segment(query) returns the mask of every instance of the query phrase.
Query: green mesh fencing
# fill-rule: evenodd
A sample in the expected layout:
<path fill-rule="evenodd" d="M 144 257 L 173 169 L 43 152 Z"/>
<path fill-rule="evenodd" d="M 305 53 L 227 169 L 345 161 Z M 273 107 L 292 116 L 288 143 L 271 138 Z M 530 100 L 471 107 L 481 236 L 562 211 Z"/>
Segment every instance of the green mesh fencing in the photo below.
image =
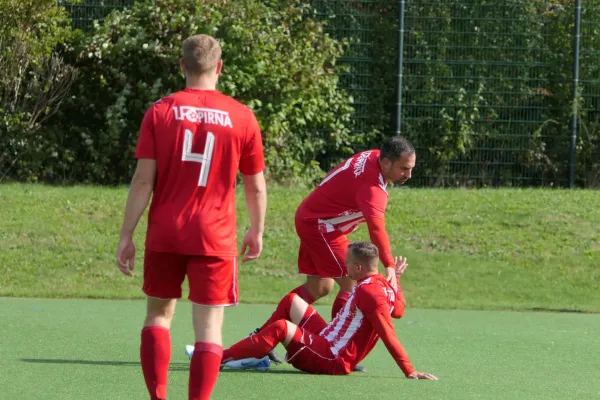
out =
<path fill-rule="evenodd" d="M 435 186 L 562 186 L 567 184 L 571 130 L 574 6 L 575 0 L 405 0 L 402 133 L 414 142 L 419 152 L 412 185 Z M 358 135 L 368 135 L 363 147 L 375 146 L 381 137 L 394 134 L 397 82 L 396 69 L 399 1 L 381 0 L 312 0 L 316 17 L 326 22 L 326 32 L 339 39 L 348 41 L 347 51 L 342 61 L 349 69 L 341 79 L 341 86 L 353 95 L 355 111 L 352 129 Z M 579 186 L 600 186 L 600 1 L 583 0 L 582 16 L 579 105 L 579 134 L 577 150 L 576 181 Z M 114 9 L 130 6 L 134 1 L 110 1 L 86 0 L 78 5 L 67 5 L 77 27 L 86 27 L 95 19 L 101 19 Z"/>
<path fill-rule="evenodd" d="M 574 1 L 407 0 L 405 4 L 404 35 L 404 58 L 402 132 L 414 142 L 418 150 L 418 163 L 414 172 L 413 185 L 438 186 L 553 186 L 567 184 L 570 139 L 571 135 Z M 397 29 L 398 1 L 366 1 L 315 1 L 318 16 L 327 21 L 329 33 L 352 41 L 345 61 L 352 71 L 342 82 L 357 100 L 355 131 L 360 134 L 374 128 L 391 135 L 395 110 Z M 583 1 L 582 21 L 579 137 L 577 153 L 577 184 L 585 186 L 600 185 L 599 138 L 600 2 Z"/>
<path fill-rule="evenodd" d="M 415 178 L 425 185 L 490 185 L 494 186 L 507 185 L 550 184 L 559 177 L 536 174 L 538 160 L 532 159 L 531 150 L 537 131 L 538 140 L 568 143 L 568 136 L 559 137 L 559 130 L 548 132 L 539 130 L 551 117 L 548 93 L 551 56 L 546 38 L 550 35 L 543 16 L 530 2 L 512 1 L 501 2 L 469 1 L 412 1 L 407 3 L 405 47 L 405 68 L 403 132 L 414 140 L 419 150 L 419 167 Z"/>
<path fill-rule="evenodd" d="M 95 19 L 100 21 L 111 12 L 116 9 L 122 9 L 131 6 L 134 2 L 134 0 L 84 0 L 77 4 L 71 4 L 71 2 L 65 1 L 58 2 L 57 4 L 64 6 L 70 13 L 74 28 L 85 29 L 87 28 L 92 24 Z"/>
<path fill-rule="evenodd" d="M 582 20 L 580 85 L 582 98 L 581 115 L 579 127 L 579 146 L 576 175 L 578 184 L 593 187 L 600 187 L 600 2 L 583 1 L 582 14 Z"/>

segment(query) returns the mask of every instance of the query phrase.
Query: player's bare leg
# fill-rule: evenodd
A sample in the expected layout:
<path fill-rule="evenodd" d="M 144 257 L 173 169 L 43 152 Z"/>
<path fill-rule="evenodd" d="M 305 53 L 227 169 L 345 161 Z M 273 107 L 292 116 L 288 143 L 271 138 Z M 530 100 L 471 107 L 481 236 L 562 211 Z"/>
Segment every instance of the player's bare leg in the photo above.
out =
<path fill-rule="evenodd" d="M 176 306 L 176 299 L 160 299 L 149 297 L 147 297 L 147 306 L 146 317 L 144 323 L 144 327 L 155 326 L 159 326 L 170 329 Z"/>
<path fill-rule="evenodd" d="M 306 284 L 301 285 L 290 292 L 290 294 L 294 293 L 308 305 L 313 303 L 320 298 L 330 293 L 334 285 L 334 280 L 330 278 L 321 278 L 317 276 L 307 276 L 307 280 Z M 278 364 L 282 363 L 281 359 L 274 350 L 273 350 L 268 353 L 270 360 Z M 262 326 L 264 327 L 270 323 L 275 322 L 278 318 L 273 319 L 273 317 Z M 259 328 L 252 332 L 252 334 L 258 333 L 263 328 Z"/>
<path fill-rule="evenodd" d="M 175 309 L 176 299 L 159 299 L 147 297 L 147 310 L 141 337 L 140 355 L 142 368 L 147 387 L 152 400 L 161 400 L 166 398 L 168 375 L 168 371 L 171 355 L 170 328 Z"/>
<path fill-rule="evenodd" d="M 310 296 L 316 301 L 321 298 L 327 296 L 333 289 L 335 283 L 333 278 L 322 278 L 318 276 L 307 276 L 307 280 L 305 285 Z"/>
<path fill-rule="evenodd" d="M 189 400 L 208 400 L 216 383 L 223 353 L 222 342 L 222 328 L 224 311 L 224 307 L 214 307 L 201 305 L 193 303 L 193 322 L 195 334 L 195 345 L 190 367 L 189 388 Z"/>

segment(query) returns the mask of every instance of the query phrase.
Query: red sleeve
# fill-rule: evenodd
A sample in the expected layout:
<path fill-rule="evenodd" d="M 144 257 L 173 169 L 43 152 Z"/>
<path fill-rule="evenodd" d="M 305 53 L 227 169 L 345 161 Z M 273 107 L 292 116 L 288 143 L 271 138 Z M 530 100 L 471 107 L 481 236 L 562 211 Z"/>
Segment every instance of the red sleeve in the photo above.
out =
<path fill-rule="evenodd" d="M 374 331 L 382 340 L 388 351 L 406 376 L 410 375 L 414 370 L 410 360 L 399 340 L 397 339 L 394 328 L 387 299 L 383 291 L 371 290 L 365 288 L 361 288 L 356 291 L 357 306 L 370 323 Z"/>
<path fill-rule="evenodd" d="M 136 148 L 135 157 L 137 159 L 143 158 L 144 159 L 156 159 L 154 128 L 154 114 L 155 108 L 153 104 L 146 112 L 142 122 L 139 136 Z"/>
<path fill-rule="evenodd" d="M 390 241 L 385 228 L 385 211 L 388 199 L 387 193 L 380 187 L 375 185 L 366 185 L 357 191 L 356 198 L 357 203 L 363 214 L 366 220 L 370 236 L 371 242 L 376 245 L 379 251 L 379 256 L 381 261 L 385 267 L 395 267 L 394 259 L 392 255 Z"/>
<path fill-rule="evenodd" d="M 245 175 L 254 175 L 259 173 L 264 170 L 265 166 L 261 132 L 256 118 L 252 112 L 250 112 L 250 118 L 246 128 L 246 138 L 242 148 L 242 152 L 240 160 L 240 172 Z"/>
<path fill-rule="evenodd" d="M 406 302 L 404 297 L 403 294 L 401 286 L 400 280 L 398 277 L 397 282 L 398 284 L 397 289 L 394 307 L 391 313 L 391 317 L 394 318 L 398 318 L 396 319 L 402 318 L 406 306 Z"/>

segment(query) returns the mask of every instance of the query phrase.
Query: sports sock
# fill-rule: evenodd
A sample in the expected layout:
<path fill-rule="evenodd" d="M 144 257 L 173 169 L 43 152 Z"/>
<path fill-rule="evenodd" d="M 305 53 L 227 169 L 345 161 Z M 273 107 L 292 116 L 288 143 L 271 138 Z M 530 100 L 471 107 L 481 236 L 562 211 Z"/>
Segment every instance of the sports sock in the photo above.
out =
<path fill-rule="evenodd" d="M 247 358 L 261 358 L 265 356 L 279 344 L 284 341 L 287 335 L 287 324 L 285 320 L 281 319 L 263 328 L 258 332 L 246 338 L 226 349 L 223 353 L 223 361 L 236 360 Z"/>
<path fill-rule="evenodd" d="M 348 300 L 350 295 L 350 292 L 340 290 L 334 301 L 331 312 L 332 321 L 334 319 L 340 310 L 344 307 Z"/>
<path fill-rule="evenodd" d="M 290 293 L 295 293 L 299 296 L 309 304 L 314 304 L 315 300 L 311 294 L 309 292 L 305 284 L 303 284 L 291 291 Z"/>
<path fill-rule="evenodd" d="M 190 365 L 189 382 L 189 400 L 209 400 L 214 387 L 218 378 L 223 351 L 222 346 L 213 343 L 205 342 L 196 342 L 194 348 L 195 348 Z"/>
<path fill-rule="evenodd" d="M 282 319 L 285 320 L 290 320 L 290 312 L 293 299 L 296 295 L 294 292 L 289 293 L 281 299 L 276 309 L 269 319 L 262 325 L 263 326 L 253 333 L 256 333 L 262 330 L 262 329 L 275 322 Z"/>
<path fill-rule="evenodd" d="M 170 333 L 167 328 L 159 326 L 147 326 L 142 329 L 141 336 L 140 356 L 143 373 L 148 391 L 152 400 L 162 400 L 166 399 L 168 375 L 169 366 L 171 355 L 171 350 Z"/>

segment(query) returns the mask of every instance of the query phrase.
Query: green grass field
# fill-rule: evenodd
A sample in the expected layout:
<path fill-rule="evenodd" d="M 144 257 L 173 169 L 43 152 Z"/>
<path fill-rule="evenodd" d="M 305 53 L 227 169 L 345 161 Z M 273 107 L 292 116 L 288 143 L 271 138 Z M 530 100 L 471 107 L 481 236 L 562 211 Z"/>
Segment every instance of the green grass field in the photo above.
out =
<path fill-rule="evenodd" d="M 360 398 L 465 400 L 470 399 L 596 399 L 600 397 L 600 356 L 599 315 L 554 313 L 466 311 L 409 309 L 403 319 L 396 321 L 398 333 L 416 368 L 439 375 L 440 382 L 405 380 L 381 342 L 363 363 L 368 371 L 344 377 L 313 376 L 297 372 L 288 365 L 276 366 L 269 372 L 234 371 L 221 373 L 213 398 L 217 400 L 248 399 L 356 399 Z M 3 399 L 36 400 L 80 399 L 90 400 L 147 399 L 138 357 L 140 329 L 144 307 L 143 301 L 16 299 L 2 298 L 0 302 L 3 322 L 0 326 L 0 385 Z M 191 307 L 185 300 L 179 304 L 172 330 L 173 355 L 169 381 L 169 399 L 186 399 L 189 361 L 183 352 L 183 344 L 189 344 L 193 336 L 190 319 Z M 274 306 L 242 305 L 226 311 L 224 342 L 228 345 L 246 335 L 267 317 Z M 322 312 L 327 315 L 330 308 L 324 307 Z"/>
<path fill-rule="evenodd" d="M 391 191 L 386 223 L 395 254 L 409 257 L 409 267 L 402 280 L 409 307 L 403 319 L 396 322 L 397 332 L 417 368 L 440 376 L 439 382 L 405 380 L 381 343 L 363 363 L 368 371 L 345 377 L 312 376 L 295 371 L 288 365 L 276 366 L 269 372 L 222 372 L 213 399 L 350 399 L 354 398 L 407 399 L 600 399 L 600 334 L 600 315 L 587 313 L 530 312 L 536 310 L 600 312 L 600 196 L 594 191 L 539 190 L 465 190 L 405 189 Z M 0 297 L 2 320 L 0 327 L 0 399 L 147 399 L 139 361 L 139 335 L 145 307 L 140 290 L 145 219 L 140 225 L 136 237 L 138 256 L 135 278 L 121 276 L 113 262 L 127 188 L 57 187 L 12 184 L 0 186 Z M 296 273 L 297 238 L 293 226 L 293 212 L 307 192 L 301 189 L 270 188 L 264 251 L 259 261 L 240 266 L 241 299 L 245 303 L 273 303 L 303 280 Z M 170 377 L 169 399 L 185 399 L 189 363 L 182 347 L 193 339 L 189 302 L 181 300 L 172 330 L 173 353 Z M 224 333 L 225 346 L 233 343 L 262 323 L 272 310 L 273 305 L 245 304 L 227 311 Z M 242 196 L 238 200 L 240 236 L 248 224 Z M 364 226 L 351 238 L 368 239 Z M 328 299 L 319 302 L 324 315 L 329 315 Z M 107 298 L 108 300 L 47 298 Z"/>
<path fill-rule="evenodd" d="M 598 191 L 536 190 L 479 190 L 395 189 L 391 191 L 387 223 L 395 255 L 408 256 L 409 267 L 403 279 L 403 285 L 410 307 L 477 309 L 531 309 L 600 311 L 600 196 Z M 127 189 L 99 187 L 58 187 L 11 184 L 0 186 L 0 266 L 0 296 L 51 297 L 141 298 L 141 275 L 145 220 L 140 225 L 136 234 L 138 253 L 136 277 L 132 279 L 119 274 L 113 262 Z M 264 250 L 260 260 L 240 266 L 241 301 L 254 303 L 277 302 L 283 294 L 303 280 L 297 273 L 296 262 L 298 243 L 293 224 L 294 210 L 308 191 L 298 189 L 270 187 Z M 238 203 L 240 234 L 248 225 L 243 199 L 240 195 Z M 366 227 L 362 227 L 351 238 L 368 239 Z"/>

